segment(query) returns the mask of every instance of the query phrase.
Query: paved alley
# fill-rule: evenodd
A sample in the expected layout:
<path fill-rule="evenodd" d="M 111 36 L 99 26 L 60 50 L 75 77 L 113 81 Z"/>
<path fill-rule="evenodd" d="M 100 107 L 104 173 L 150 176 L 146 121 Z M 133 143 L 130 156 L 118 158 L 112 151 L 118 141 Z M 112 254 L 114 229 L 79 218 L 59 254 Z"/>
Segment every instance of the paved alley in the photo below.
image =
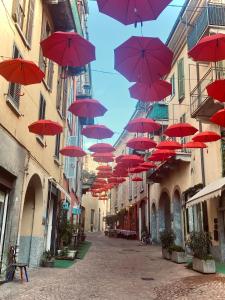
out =
<path fill-rule="evenodd" d="M 17 281 L 0 286 L 0 300 L 18 299 L 29 300 L 35 299 L 38 300 L 57 300 L 61 299 L 66 300 L 80 300 L 97 299 L 101 300 L 116 299 L 120 300 L 145 299 L 160 299 L 164 300 L 183 299 L 225 299 L 225 277 L 217 275 L 204 276 L 187 269 L 182 265 L 178 265 L 162 259 L 161 256 L 160 248 L 155 246 L 139 246 L 137 241 L 130 241 L 105 237 L 99 234 L 94 234 L 87 237 L 92 243 L 91 248 L 83 260 L 79 260 L 69 269 L 61 269 L 41 268 L 37 270 L 33 270 L 29 272 L 30 279 L 29 283 Z"/>

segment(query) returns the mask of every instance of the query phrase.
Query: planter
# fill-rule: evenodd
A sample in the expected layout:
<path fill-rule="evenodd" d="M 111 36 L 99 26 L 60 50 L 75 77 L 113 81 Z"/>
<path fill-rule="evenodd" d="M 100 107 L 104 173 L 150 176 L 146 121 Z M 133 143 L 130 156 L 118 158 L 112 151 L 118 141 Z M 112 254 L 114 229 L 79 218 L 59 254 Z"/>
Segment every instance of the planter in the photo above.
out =
<path fill-rule="evenodd" d="M 54 263 L 55 259 L 51 259 L 53 260 L 46 261 L 42 261 L 41 264 L 42 267 L 46 267 L 53 268 L 54 267 Z"/>
<path fill-rule="evenodd" d="M 77 250 L 68 250 L 65 256 L 64 254 L 63 256 L 61 255 L 62 251 L 63 250 L 57 250 L 58 256 L 57 255 L 56 259 L 61 260 L 59 259 L 63 260 L 61 259 L 66 260 L 73 260 L 75 259 L 77 254 Z"/>
<path fill-rule="evenodd" d="M 185 252 L 179 252 L 173 251 L 172 254 L 171 259 L 174 263 L 175 262 L 179 264 L 182 263 L 186 263 L 186 257 Z"/>
<path fill-rule="evenodd" d="M 169 251 L 165 248 L 162 248 L 162 257 L 168 260 L 171 260 L 171 255 Z"/>
<path fill-rule="evenodd" d="M 75 259 L 76 257 L 77 251 L 75 250 L 68 250 L 67 257 L 68 255 L 68 259 L 69 258 Z"/>
<path fill-rule="evenodd" d="M 209 274 L 216 273 L 216 269 L 215 262 L 213 259 L 204 260 L 197 258 L 193 257 L 193 270 L 206 274 Z"/>

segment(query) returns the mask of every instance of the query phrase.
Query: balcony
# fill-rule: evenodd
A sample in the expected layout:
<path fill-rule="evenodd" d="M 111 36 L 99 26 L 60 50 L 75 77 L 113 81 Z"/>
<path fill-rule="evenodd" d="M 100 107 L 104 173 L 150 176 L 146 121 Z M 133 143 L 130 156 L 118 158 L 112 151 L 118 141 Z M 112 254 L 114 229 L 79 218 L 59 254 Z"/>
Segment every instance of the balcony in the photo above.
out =
<path fill-rule="evenodd" d="M 225 5 L 223 4 L 216 4 L 210 3 L 204 8 L 203 9 L 198 17 L 196 22 L 191 29 L 188 34 L 187 39 L 188 48 L 189 50 L 196 45 L 203 35 L 207 34 L 210 28 L 216 27 L 216 28 L 225 26 Z"/>
<path fill-rule="evenodd" d="M 189 152 L 179 151 L 176 156 L 161 164 L 157 169 L 151 170 L 147 173 L 147 182 L 156 183 L 160 183 L 171 175 L 171 172 L 175 171 L 178 167 L 179 169 L 181 165 L 185 165 L 184 166 L 190 163 L 191 161 L 191 153 Z"/>
<path fill-rule="evenodd" d="M 216 101 L 215 101 L 210 97 L 208 96 L 207 92 L 206 87 L 215 80 L 218 79 L 224 79 L 225 77 L 225 68 L 222 68 L 218 67 L 216 68 L 210 68 L 199 81 L 193 90 L 191 91 L 190 96 L 190 105 L 191 117 L 199 119 L 204 122 L 204 121 L 207 122 L 212 115 L 219 110 L 223 108 L 223 106 L 220 102 Z"/>

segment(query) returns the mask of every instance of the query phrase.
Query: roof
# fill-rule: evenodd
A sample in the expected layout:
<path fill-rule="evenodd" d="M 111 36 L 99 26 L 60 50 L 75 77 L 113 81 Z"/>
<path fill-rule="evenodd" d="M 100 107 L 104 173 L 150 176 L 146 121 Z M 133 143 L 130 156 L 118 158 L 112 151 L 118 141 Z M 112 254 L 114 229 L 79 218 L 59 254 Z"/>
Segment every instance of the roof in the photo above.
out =
<path fill-rule="evenodd" d="M 187 207 L 189 207 L 197 204 L 201 202 L 213 199 L 221 196 L 222 192 L 225 188 L 225 177 L 218 179 L 205 187 L 187 201 L 186 206 Z"/>

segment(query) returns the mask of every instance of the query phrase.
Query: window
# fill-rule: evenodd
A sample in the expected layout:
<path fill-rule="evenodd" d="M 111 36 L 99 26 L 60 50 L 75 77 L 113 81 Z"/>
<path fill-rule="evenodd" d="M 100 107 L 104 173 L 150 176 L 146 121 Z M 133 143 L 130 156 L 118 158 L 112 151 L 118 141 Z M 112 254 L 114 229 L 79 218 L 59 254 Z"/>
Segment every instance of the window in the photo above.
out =
<path fill-rule="evenodd" d="M 14 0 L 13 3 L 12 12 L 12 16 L 18 27 L 23 39 L 25 39 L 29 46 L 31 45 L 32 40 L 33 24 L 34 18 L 35 0 L 28 0 L 30 1 L 24 0 Z"/>
<path fill-rule="evenodd" d="M 21 90 L 21 85 L 15 83 L 11 83 L 10 82 L 9 87 L 8 95 L 10 99 L 18 110 L 19 107 L 20 98 Z M 20 58 L 21 56 L 21 55 L 17 47 L 14 44 L 13 53 L 13 58 Z"/>
<path fill-rule="evenodd" d="M 178 62 L 177 66 L 178 72 L 178 98 L 179 102 L 182 101 L 185 95 L 185 86 L 184 69 L 184 60 L 182 57 Z"/>
<path fill-rule="evenodd" d="M 59 155 L 60 145 L 60 135 L 59 133 L 56 137 L 55 148 L 55 158 L 59 159 Z"/>
<path fill-rule="evenodd" d="M 39 120 L 44 119 L 45 119 L 45 118 L 46 102 L 43 96 L 41 95 L 40 96 L 39 112 Z"/>
<path fill-rule="evenodd" d="M 180 123 L 185 123 L 186 121 L 186 116 L 184 113 L 180 118 Z M 187 142 L 185 137 L 181 137 L 180 140 L 182 145 L 186 143 Z M 187 148 L 186 150 L 185 148 L 181 151 L 186 152 L 187 152 Z"/>
<path fill-rule="evenodd" d="M 171 100 L 175 95 L 175 75 L 173 74 L 170 79 L 170 84 L 171 82 L 172 87 Z"/>
<path fill-rule="evenodd" d="M 63 78 L 62 73 L 63 70 L 60 66 L 58 69 L 57 92 L 56 107 L 61 116 L 64 120 L 66 118 L 67 102 L 67 96 L 68 80 L 67 78 Z"/>
<path fill-rule="evenodd" d="M 40 46 L 39 62 L 39 66 L 44 73 L 46 74 L 45 79 L 45 84 L 46 84 L 48 89 L 51 90 L 52 90 L 53 79 L 54 69 L 54 65 L 52 61 L 44 57 L 42 52 L 42 48 Z M 49 24 L 46 16 L 44 12 L 43 11 L 42 22 L 41 37 L 41 41 L 47 38 L 47 37 L 51 35 L 52 31 Z"/>

